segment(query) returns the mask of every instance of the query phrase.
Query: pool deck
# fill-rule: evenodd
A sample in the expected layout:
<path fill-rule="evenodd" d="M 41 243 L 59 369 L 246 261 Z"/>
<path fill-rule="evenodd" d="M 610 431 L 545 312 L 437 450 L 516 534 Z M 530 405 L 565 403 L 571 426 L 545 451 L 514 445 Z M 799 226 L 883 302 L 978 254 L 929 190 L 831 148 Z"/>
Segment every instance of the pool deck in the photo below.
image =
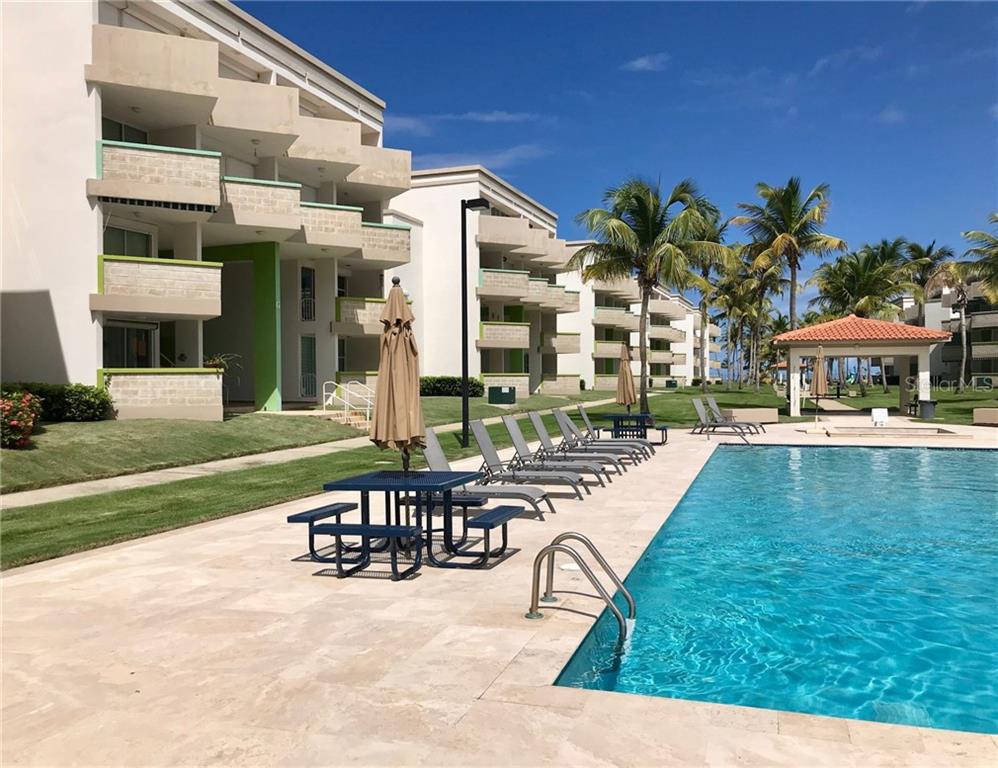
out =
<path fill-rule="evenodd" d="M 304 559 L 305 531 L 284 523 L 285 516 L 315 503 L 302 500 L 11 571 L 3 576 L 2 764 L 11 765 L 490 765 L 993 766 L 998 764 L 998 737 L 660 698 L 552 687 L 552 682 L 603 606 L 586 596 L 568 595 L 540 621 L 525 620 L 532 556 L 558 532 L 575 529 L 591 537 L 621 574 L 627 573 L 720 441 L 675 431 L 657 455 L 583 501 L 557 499 L 558 514 L 514 520 L 509 537 L 517 553 L 486 572 L 423 569 L 417 578 L 396 584 L 380 578 L 335 579 Z M 938 445 L 944 447 L 998 447 L 998 430 L 955 426 L 964 438 L 836 438 L 802 433 L 802 424 L 783 424 L 753 442 L 835 445 Z M 587 591 L 579 573 L 558 570 L 556 589 Z"/>

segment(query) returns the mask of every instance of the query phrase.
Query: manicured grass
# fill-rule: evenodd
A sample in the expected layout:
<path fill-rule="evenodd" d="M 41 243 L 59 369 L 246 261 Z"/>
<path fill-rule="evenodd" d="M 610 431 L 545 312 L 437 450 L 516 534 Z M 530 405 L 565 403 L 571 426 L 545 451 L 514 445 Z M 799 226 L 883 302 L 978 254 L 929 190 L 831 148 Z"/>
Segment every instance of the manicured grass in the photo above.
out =
<path fill-rule="evenodd" d="M 0 568 L 9 568 L 244 512 L 319 493 L 324 482 L 380 468 L 400 468 L 399 454 L 380 451 L 372 446 L 342 451 L 321 456 L 133 489 L 8 510 L 3 513 L 3 545 L 0 551 Z M 450 459 L 478 455 L 474 440 L 467 450 L 458 444 L 456 432 L 440 434 L 441 445 Z M 507 446 L 509 441 L 502 424 L 489 426 L 489 431 L 498 446 Z M 528 421 L 522 421 L 521 426 L 528 439 L 536 437 Z M 413 468 L 423 467 L 422 458 L 418 454 L 413 456 Z M 553 429 L 553 418 L 547 417 L 549 429 Z"/>
<path fill-rule="evenodd" d="M 222 422 L 158 420 L 111 421 L 45 424 L 33 437 L 33 448 L 21 450 L 3 450 L 0 489 L 6 493 L 164 468 L 343 439 L 361 434 L 352 428 L 316 417 L 247 414 L 228 417 Z"/>
<path fill-rule="evenodd" d="M 471 398 L 469 403 L 471 419 L 486 418 L 511 413 L 517 413 L 561 407 L 569 408 L 580 402 L 608 399 L 615 397 L 615 392 L 585 390 L 569 396 L 536 394 L 520 400 L 513 406 L 502 407 L 488 404 L 486 398 Z M 421 399 L 425 423 L 429 426 L 434 426 L 459 422 L 461 418 L 461 397 L 424 397 Z"/>
<path fill-rule="evenodd" d="M 649 408 L 657 423 L 663 423 L 673 427 L 692 427 L 697 421 L 696 412 L 691 400 L 696 397 L 702 398 L 703 394 L 699 387 L 688 387 L 674 390 L 652 390 L 661 394 L 649 398 Z M 752 388 L 727 390 L 722 386 L 712 385 L 708 393 L 713 395 L 721 408 L 732 407 L 772 407 L 780 409 L 781 421 L 792 421 L 787 414 L 786 401 L 774 392 L 771 387 L 763 386 L 758 394 Z M 590 410 L 590 416 L 596 416 L 603 413 L 624 411 L 621 406 L 602 406 Z"/>
<path fill-rule="evenodd" d="M 959 395 L 951 390 L 932 389 L 931 398 L 938 401 L 935 418 L 927 423 L 972 424 L 973 408 L 998 407 L 998 390 L 984 391 L 968 391 Z M 896 412 L 898 407 L 898 387 L 889 387 L 889 393 L 884 393 L 882 387 L 876 386 L 867 390 L 866 396 L 840 399 L 842 403 L 862 411 L 867 411 L 876 407 L 884 407 Z"/>

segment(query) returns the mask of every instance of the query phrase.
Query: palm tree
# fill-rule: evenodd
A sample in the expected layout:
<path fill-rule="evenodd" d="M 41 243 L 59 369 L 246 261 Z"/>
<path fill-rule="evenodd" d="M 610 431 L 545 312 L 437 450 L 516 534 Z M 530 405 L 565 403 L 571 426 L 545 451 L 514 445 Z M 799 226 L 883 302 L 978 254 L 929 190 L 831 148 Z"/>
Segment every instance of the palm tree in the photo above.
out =
<path fill-rule="evenodd" d="M 738 367 L 738 382 L 740 387 L 742 378 L 742 369 L 737 364 L 739 347 L 743 338 L 746 319 L 750 313 L 753 305 L 752 296 L 744 279 L 744 271 L 738 263 L 733 262 L 728 264 L 722 277 L 718 282 L 714 305 L 720 310 L 724 320 L 725 330 L 726 367 L 728 374 L 725 387 L 729 390 L 735 370 Z"/>
<path fill-rule="evenodd" d="M 756 392 L 760 391 L 761 382 L 760 359 L 763 326 L 771 315 L 771 296 L 783 294 L 788 284 L 787 279 L 783 277 L 783 265 L 776 263 L 767 264 L 764 260 L 749 258 L 745 265 L 745 287 L 753 297 L 754 309 L 752 315 L 751 344 L 751 373 Z M 746 250 L 751 254 L 750 248 Z"/>
<path fill-rule="evenodd" d="M 966 251 L 965 255 L 978 257 L 977 266 L 983 289 L 989 300 L 993 302 L 998 302 L 998 235 L 979 230 L 970 230 L 962 233 L 963 237 L 974 245 Z M 998 212 L 994 212 L 987 217 L 990 224 L 998 226 Z"/>
<path fill-rule="evenodd" d="M 694 283 L 699 293 L 699 305 L 700 325 L 699 332 L 701 363 L 703 367 L 703 356 L 708 354 L 708 338 L 709 321 L 708 312 L 717 295 L 718 285 L 715 277 L 722 275 L 726 266 L 735 258 L 738 249 L 723 246 L 728 222 L 721 223 L 720 215 L 712 205 L 704 201 L 699 205 L 705 221 L 697 234 L 697 241 L 688 244 L 685 249 L 692 269 L 695 275 Z M 708 389 L 709 370 L 703 370 L 701 380 L 701 390 L 706 393 Z M 701 247 L 701 243 L 709 244 Z"/>
<path fill-rule="evenodd" d="M 688 179 L 677 184 L 665 199 L 661 196 L 659 186 L 633 177 L 603 195 L 604 208 L 589 209 L 578 215 L 577 222 L 586 227 L 595 241 L 577 251 L 569 261 L 569 269 L 580 269 L 584 280 L 614 280 L 635 278 L 639 287 L 641 305 L 639 323 L 640 367 L 640 389 L 639 404 L 643 413 L 648 411 L 647 386 L 647 353 L 646 346 L 649 302 L 654 288 L 659 285 L 682 291 L 691 284 L 693 278 L 686 249 L 694 247 L 705 250 L 722 246 L 697 240 L 697 234 L 705 228 L 706 218 L 702 211 L 710 206 L 699 195 L 693 181 Z"/>
<path fill-rule="evenodd" d="M 911 274 L 911 281 L 918 287 L 918 291 L 913 294 L 918 307 L 918 325 L 925 327 L 925 306 L 927 299 L 927 287 L 932 276 L 943 262 L 954 258 L 954 253 L 949 247 L 943 246 L 937 248 L 935 239 L 929 245 L 925 246 L 915 243 L 908 243 L 906 247 L 908 261 L 913 267 Z"/>
<path fill-rule="evenodd" d="M 763 205 L 744 203 L 738 205 L 746 214 L 732 218 L 732 222 L 745 228 L 755 244 L 755 259 L 761 267 L 779 263 L 790 269 L 790 290 L 789 309 L 791 329 L 797 328 L 797 308 L 796 303 L 798 283 L 797 277 L 803 256 L 809 253 L 821 255 L 835 251 L 844 251 L 847 246 L 842 239 L 820 232 L 827 216 L 829 185 L 819 185 L 802 197 L 800 178 L 791 177 L 784 187 L 773 187 L 761 182 L 756 185 L 757 193 L 763 200 Z"/>
<path fill-rule="evenodd" d="M 961 339 L 961 361 L 957 389 L 957 393 L 963 393 L 966 385 L 966 374 L 968 354 L 968 327 L 966 310 L 969 299 L 970 285 L 979 278 L 981 273 L 978 263 L 965 261 L 949 261 L 942 263 L 930 280 L 928 288 L 930 291 L 944 288 L 949 289 L 953 295 L 952 306 L 958 311 Z"/>

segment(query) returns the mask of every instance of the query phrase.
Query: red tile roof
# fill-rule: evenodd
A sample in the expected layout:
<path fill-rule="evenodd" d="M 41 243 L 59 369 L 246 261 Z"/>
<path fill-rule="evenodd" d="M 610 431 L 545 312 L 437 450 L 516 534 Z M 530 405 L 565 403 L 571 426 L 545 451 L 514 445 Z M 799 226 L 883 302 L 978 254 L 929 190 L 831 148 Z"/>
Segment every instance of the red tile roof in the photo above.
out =
<path fill-rule="evenodd" d="M 928 343 L 948 341 L 952 335 L 948 332 L 881 320 L 861 318 L 851 314 L 846 317 L 794 330 L 775 336 L 772 340 L 778 344 L 786 344 L 794 342 L 819 342 L 823 343 L 844 342 L 921 342 Z"/>

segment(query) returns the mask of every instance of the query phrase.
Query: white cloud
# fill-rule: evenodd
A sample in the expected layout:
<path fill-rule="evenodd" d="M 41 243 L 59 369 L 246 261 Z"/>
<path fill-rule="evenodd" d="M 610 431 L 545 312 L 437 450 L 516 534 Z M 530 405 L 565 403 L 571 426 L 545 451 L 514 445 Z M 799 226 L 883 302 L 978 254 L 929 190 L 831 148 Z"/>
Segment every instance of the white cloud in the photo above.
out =
<path fill-rule="evenodd" d="M 838 69 L 855 62 L 877 60 L 882 54 L 882 47 L 857 46 L 849 48 L 842 49 L 817 59 L 807 74 L 811 77 L 817 76 L 823 72 Z"/>
<path fill-rule="evenodd" d="M 536 122 L 543 119 L 541 115 L 527 112 L 512 112 L 501 110 L 471 111 L 460 113 L 446 113 L 422 115 L 386 115 L 386 131 L 393 133 L 405 133 L 417 136 L 429 136 L 434 132 L 436 124 L 443 122 L 468 122 L 490 124 L 510 124 Z"/>
<path fill-rule="evenodd" d="M 536 144 L 520 144 L 508 148 L 496 150 L 443 153 L 433 153 L 414 156 L 413 165 L 423 168 L 447 167 L 469 165 L 481 165 L 493 170 L 498 171 L 548 155 L 548 151 Z"/>
<path fill-rule="evenodd" d="M 668 53 L 662 52 L 637 57 L 621 65 L 620 69 L 624 71 L 637 72 L 656 72 L 664 70 L 671 57 Z"/>
<path fill-rule="evenodd" d="M 995 103 L 990 107 L 988 111 L 990 115 L 993 119 L 998 120 L 998 103 Z"/>
<path fill-rule="evenodd" d="M 906 113 L 894 104 L 889 104 L 875 116 L 875 121 L 884 124 L 900 124 L 905 122 L 907 118 Z"/>

